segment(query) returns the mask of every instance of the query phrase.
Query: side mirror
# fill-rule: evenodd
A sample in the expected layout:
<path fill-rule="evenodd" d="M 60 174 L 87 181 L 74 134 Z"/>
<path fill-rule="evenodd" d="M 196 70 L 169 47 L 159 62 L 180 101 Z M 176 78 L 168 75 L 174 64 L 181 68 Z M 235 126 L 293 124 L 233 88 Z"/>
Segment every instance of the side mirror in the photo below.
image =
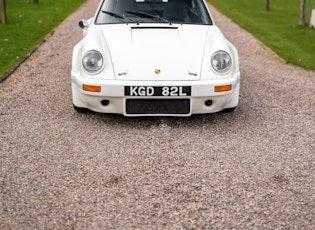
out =
<path fill-rule="evenodd" d="M 83 29 L 87 28 L 88 27 L 88 23 L 87 20 L 83 19 L 79 21 L 79 27 Z"/>

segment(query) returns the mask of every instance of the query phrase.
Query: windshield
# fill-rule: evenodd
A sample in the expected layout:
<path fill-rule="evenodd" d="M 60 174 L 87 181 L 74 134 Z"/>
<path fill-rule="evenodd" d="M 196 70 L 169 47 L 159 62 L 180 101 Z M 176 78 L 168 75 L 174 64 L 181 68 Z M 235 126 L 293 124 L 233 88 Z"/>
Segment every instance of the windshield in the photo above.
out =
<path fill-rule="evenodd" d="M 104 24 L 127 23 L 164 23 L 195 24 L 211 25 L 212 23 L 211 19 L 202 0 L 104 0 L 96 18 L 96 24 Z"/>

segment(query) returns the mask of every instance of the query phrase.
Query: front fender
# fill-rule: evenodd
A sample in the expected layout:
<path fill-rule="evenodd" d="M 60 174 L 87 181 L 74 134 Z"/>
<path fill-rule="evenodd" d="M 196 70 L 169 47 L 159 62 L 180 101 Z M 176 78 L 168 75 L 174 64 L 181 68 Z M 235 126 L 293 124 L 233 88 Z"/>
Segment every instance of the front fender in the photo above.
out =
<path fill-rule="evenodd" d="M 214 26 L 210 28 L 209 29 L 205 46 L 204 53 L 201 78 L 202 80 L 217 79 L 229 78 L 234 76 L 235 74 L 239 73 L 239 63 L 237 50 L 224 36 L 218 27 Z M 218 73 L 213 70 L 211 64 L 211 58 L 214 53 L 219 50 L 223 50 L 229 53 L 232 59 L 232 66 L 231 70 L 227 73 L 223 74 Z"/>
<path fill-rule="evenodd" d="M 72 58 L 72 71 L 79 74 L 80 76 L 92 79 L 111 79 L 109 80 L 115 79 L 114 74 L 114 70 L 113 70 L 111 58 L 107 46 L 106 41 L 101 34 L 100 30 L 93 24 L 90 24 L 86 29 L 85 35 L 79 43 L 74 46 Z M 83 69 L 82 62 L 82 58 L 85 53 L 90 50 L 95 50 L 99 51 L 102 55 L 104 60 L 104 66 L 103 70 L 99 73 L 95 74 L 90 74 Z"/>

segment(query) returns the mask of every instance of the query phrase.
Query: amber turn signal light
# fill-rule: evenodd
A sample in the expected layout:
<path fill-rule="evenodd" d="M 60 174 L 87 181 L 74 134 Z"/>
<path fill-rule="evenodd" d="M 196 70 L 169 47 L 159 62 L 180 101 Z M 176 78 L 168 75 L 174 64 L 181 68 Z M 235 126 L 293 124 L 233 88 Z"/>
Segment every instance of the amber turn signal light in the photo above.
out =
<path fill-rule="evenodd" d="M 215 88 L 215 92 L 224 92 L 232 90 L 232 85 L 224 85 L 222 86 L 216 86 Z"/>
<path fill-rule="evenodd" d="M 83 84 L 83 89 L 84 91 L 95 92 L 101 92 L 101 86 L 99 86 L 87 85 Z"/>

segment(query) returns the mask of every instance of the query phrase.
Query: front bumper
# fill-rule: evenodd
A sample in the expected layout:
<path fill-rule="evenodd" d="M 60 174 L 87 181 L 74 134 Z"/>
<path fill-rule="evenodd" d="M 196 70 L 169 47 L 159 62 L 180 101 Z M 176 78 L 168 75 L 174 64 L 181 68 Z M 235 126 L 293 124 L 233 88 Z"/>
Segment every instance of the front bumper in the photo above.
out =
<path fill-rule="evenodd" d="M 71 79 L 73 103 L 76 107 L 89 109 L 96 112 L 121 114 L 125 116 L 188 116 L 195 114 L 214 113 L 229 108 L 233 108 L 238 106 L 240 85 L 240 73 L 236 74 L 231 78 L 216 80 L 194 81 L 129 81 L 89 79 L 83 78 L 76 74 L 72 73 Z M 125 96 L 125 86 L 159 87 L 164 86 L 172 87 L 173 86 L 182 87 L 191 86 L 191 93 L 189 96 L 185 95 L 167 96 Z M 165 107 L 174 107 L 174 109 L 167 110 L 163 109 L 151 110 L 140 109 L 135 113 L 130 113 L 130 107 L 127 109 L 131 102 L 136 102 L 136 106 L 148 106 L 151 101 L 153 105 Z M 183 100 L 190 107 L 184 111 L 178 113 L 174 104 L 178 100 L 181 104 Z M 220 92 L 216 92 L 216 87 L 231 85 L 231 90 Z M 84 86 L 91 86 L 99 88 L 99 92 L 95 92 L 87 91 Z"/>

